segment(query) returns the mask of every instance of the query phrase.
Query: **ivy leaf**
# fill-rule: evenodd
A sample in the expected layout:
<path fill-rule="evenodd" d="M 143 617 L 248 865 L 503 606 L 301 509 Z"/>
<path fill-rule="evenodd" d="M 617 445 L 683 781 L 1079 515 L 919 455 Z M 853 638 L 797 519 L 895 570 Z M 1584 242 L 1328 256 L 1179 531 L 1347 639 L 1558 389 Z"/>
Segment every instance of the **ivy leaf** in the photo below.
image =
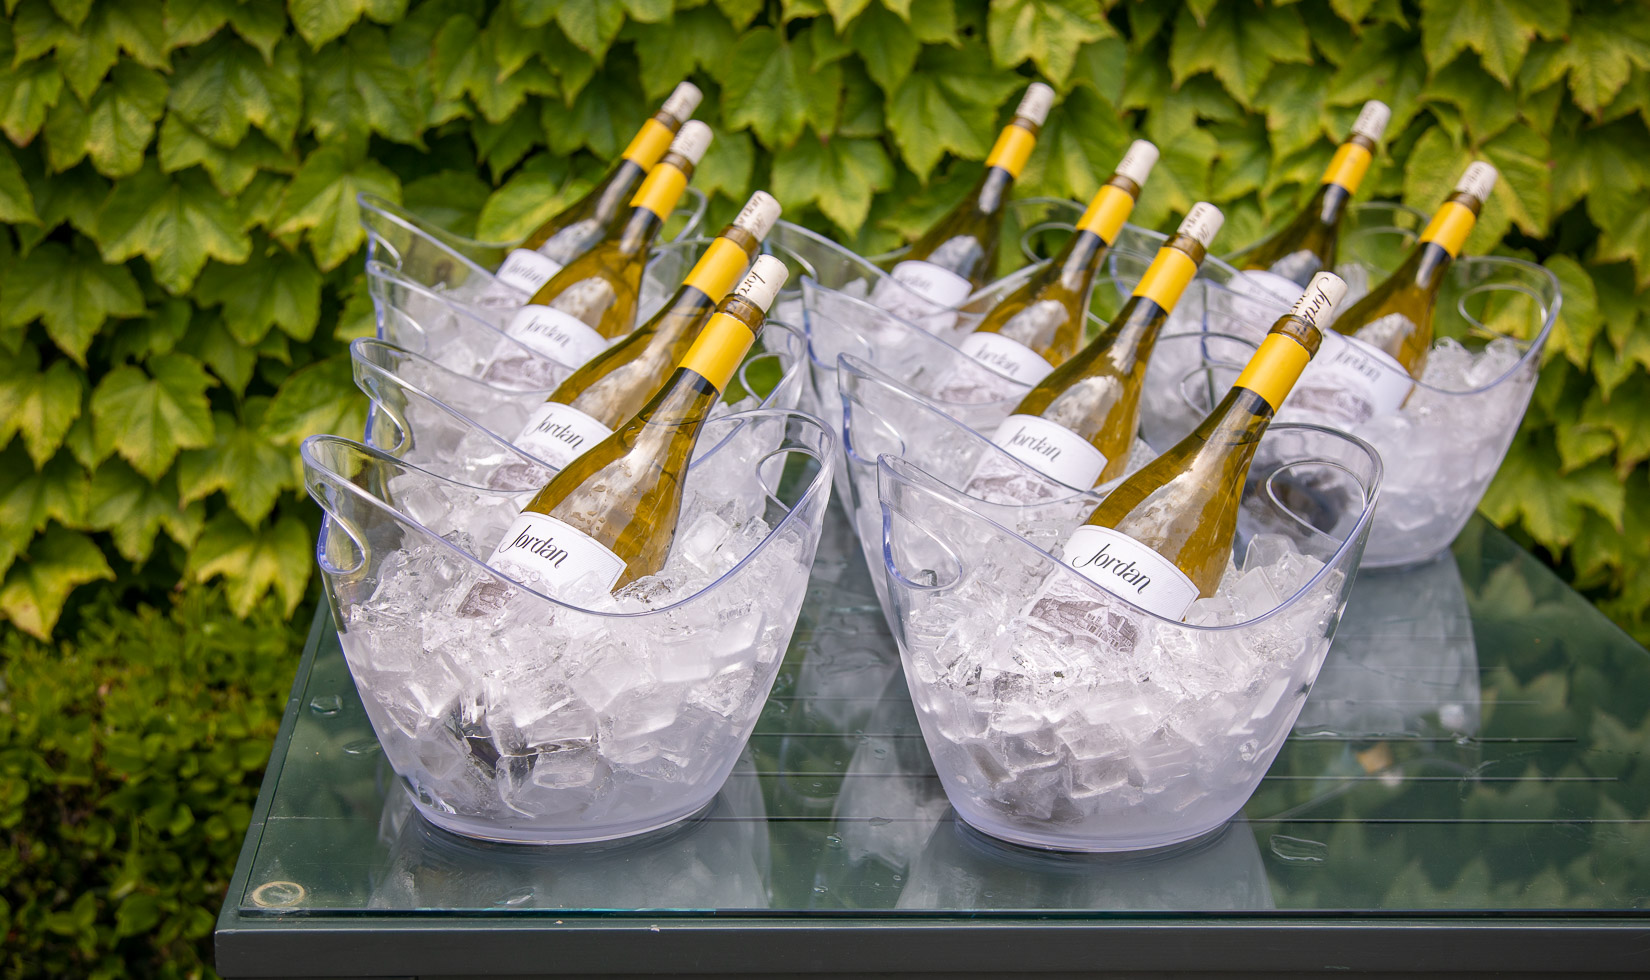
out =
<path fill-rule="evenodd" d="M 213 371 L 229 389 L 238 395 L 243 393 L 252 376 L 258 357 L 257 351 L 235 340 L 217 317 L 196 317 L 177 349 L 198 359 Z"/>
<path fill-rule="evenodd" d="M 619 154 L 648 114 L 639 89 L 630 85 L 591 86 L 582 91 L 569 107 L 553 99 L 544 101 L 541 111 L 542 125 L 553 153 L 570 155 L 581 147 L 587 147 L 600 158 L 611 159 Z"/>
<path fill-rule="evenodd" d="M 124 266 L 103 263 L 85 240 L 78 240 L 73 251 L 56 242 L 43 242 L 0 281 L 0 327 L 18 327 L 40 318 L 50 339 L 81 366 L 90 343 L 107 317 L 133 317 L 144 313 L 144 303 L 136 282 Z"/>
<path fill-rule="evenodd" d="M 168 85 L 160 75 L 126 60 L 116 67 L 111 76 L 97 91 L 86 111 L 85 147 L 98 171 L 108 177 L 117 178 L 135 173 L 142 165 L 145 152 L 154 135 L 156 121 L 160 118 L 167 100 Z"/>
<path fill-rule="evenodd" d="M 222 304 L 225 323 L 231 334 L 242 344 L 257 344 L 272 326 L 277 326 L 294 339 L 305 342 L 313 335 L 319 316 L 322 278 L 305 256 L 274 247 L 268 255 L 242 266 L 210 265 L 203 273 L 193 295 L 201 305 Z"/>
<path fill-rule="evenodd" d="M 61 93 L 63 78 L 54 61 L 38 60 L 14 66 L 0 74 L 0 128 L 17 147 L 27 145 L 39 131 L 49 109 L 56 105 Z"/>
<path fill-rule="evenodd" d="M 1074 73 L 1070 80 L 1073 85 L 1086 85 L 1111 104 L 1120 104 L 1125 82 L 1126 45 L 1121 38 L 1107 37 L 1082 46 L 1078 51 L 1073 66 Z"/>
<path fill-rule="evenodd" d="M 169 100 L 170 109 L 210 141 L 227 148 L 236 148 L 252 125 L 256 127 L 282 148 L 290 146 L 301 117 L 303 100 L 298 53 L 293 43 L 279 47 L 270 64 L 250 46 L 229 34 L 222 34 L 181 57 Z"/>
<path fill-rule="evenodd" d="M 770 149 L 794 144 L 808 121 L 824 132 L 832 130 L 842 85 L 841 65 L 833 63 L 815 71 L 809 71 L 807 54 L 771 28 L 761 27 L 749 31 L 736 45 L 721 76 L 724 87 L 722 98 L 724 122 L 733 129 L 749 128 Z"/>
<path fill-rule="evenodd" d="M 1601 262 L 1630 261 L 1635 265 L 1639 290 L 1650 288 L 1650 211 L 1642 206 L 1643 191 L 1612 181 L 1596 188 L 1587 199 L 1587 213 L 1601 229 L 1597 245 L 1596 259 Z"/>
<path fill-rule="evenodd" d="M 1482 146 L 1483 153 L 1498 169 L 1497 196 L 1514 222 L 1530 235 L 1544 235 L 1551 219 L 1550 204 L 1551 147 L 1545 137 L 1527 125 L 1514 125 Z"/>
<path fill-rule="evenodd" d="M 1629 7 L 1595 7 L 1574 21 L 1566 43 L 1560 48 L 1559 63 L 1568 71 L 1569 85 L 1575 104 L 1584 111 L 1594 116 L 1616 96 L 1627 83 L 1634 65 L 1642 71 L 1650 70 L 1650 43 L 1647 39 L 1641 10 L 1636 12 Z"/>
<path fill-rule="evenodd" d="M 92 23 L 69 34 L 57 43 L 55 60 L 74 94 L 84 103 L 89 100 L 119 57 L 119 45 L 114 36 L 106 11 L 100 9 L 99 14 Z"/>
<path fill-rule="evenodd" d="M 1177 117 L 1167 113 L 1154 113 L 1147 121 L 1146 134 L 1160 149 L 1160 158 L 1150 178 L 1151 193 L 1143 195 L 1130 220 L 1139 227 L 1156 228 L 1168 226 L 1172 214 L 1185 214 L 1197 201 L 1206 199 L 1210 167 L 1220 149 L 1212 134 L 1188 116 Z"/>
<path fill-rule="evenodd" d="M 477 216 L 491 193 L 491 187 L 472 171 L 445 170 L 413 180 L 404 187 L 403 202 L 406 209 L 438 226 L 467 237 L 473 233 Z M 288 333 L 301 340 L 308 339 L 308 332 L 301 337 L 289 329 Z M 318 302 L 320 281 L 316 276 L 316 297 Z"/>
<path fill-rule="evenodd" d="M 115 576 L 103 555 L 90 538 L 85 535 L 54 526 L 31 544 L 28 554 L 13 564 L 0 591 L 0 610 L 19 628 L 42 640 L 48 639 L 69 594 L 81 585 L 98 580 L 113 580 Z"/>
<path fill-rule="evenodd" d="M 894 93 L 887 106 L 887 124 L 902 155 L 919 178 L 925 180 L 947 151 L 978 161 L 988 153 L 995 135 L 996 107 L 1021 86 L 1021 79 L 992 69 L 977 46 L 960 51 L 942 47 L 925 48 L 915 69 Z"/>
<path fill-rule="evenodd" d="M 121 0 L 117 3 L 97 5 L 93 15 L 94 22 L 100 15 L 108 18 L 108 29 L 114 36 L 121 49 L 145 67 L 164 71 L 169 69 L 162 0 Z"/>
<path fill-rule="evenodd" d="M 1519 112 L 1518 104 L 1512 93 L 1476 65 L 1471 58 L 1461 57 L 1438 72 L 1422 92 L 1422 99 L 1449 103 L 1459 110 L 1468 128 L 1479 142 L 1500 132 L 1517 119 Z"/>
<path fill-rule="evenodd" d="M 848 30 L 848 40 L 863 60 L 866 72 L 886 92 L 894 91 L 914 67 L 922 45 L 901 18 L 882 7 L 877 6 L 868 10 L 856 20 Z"/>
<path fill-rule="evenodd" d="M 0 461 L 4 466 L 0 473 L 0 533 L 20 552 L 31 535 L 41 532 L 54 520 L 64 525 L 75 526 L 83 523 L 87 498 L 87 480 L 85 471 L 70 454 L 58 454 L 37 469 L 24 462 L 16 446 L 0 455 Z"/>
<path fill-rule="evenodd" d="M 241 3 L 233 8 L 229 17 L 229 22 L 239 36 L 257 49 L 267 62 L 271 60 L 276 46 L 286 35 L 287 19 L 279 4 L 272 3 Z"/>
<path fill-rule="evenodd" d="M 1317 65 L 1279 65 L 1272 72 L 1257 97 L 1257 105 L 1264 111 L 1270 143 L 1277 157 L 1282 158 L 1311 146 L 1323 136 L 1325 119 L 1323 95 L 1332 73 Z"/>
<path fill-rule="evenodd" d="M 353 436 L 364 431 L 366 414 L 364 398 L 354 384 L 349 355 L 341 354 L 315 363 L 294 372 L 282 382 L 263 416 L 260 428 L 264 436 L 275 445 L 292 446 L 313 434 L 334 433 Z"/>
<path fill-rule="evenodd" d="M 729 20 L 736 29 L 743 30 L 762 10 L 765 0 L 715 0 L 715 5 Z"/>
<path fill-rule="evenodd" d="M 1586 370 L 1594 341 L 1603 327 L 1603 320 L 1599 312 L 1597 294 L 1592 278 L 1580 264 L 1567 255 L 1554 255 L 1542 263 L 1558 278 L 1563 298 L 1558 317 L 1549 338 L 1547 356 L 1562 354 L 1579 368 Z"/>
<path fill-rule="evenodd" d="M 187 548 L 194 544 L 205 522 L 205 505 L 180 499 L 177 479 L 171 474 L 154 484 L 119 459 L 108 461 L 97 469 L 90 483 L 86 521 L 89 527 L 110 533 L 120 554 L 135 565 L 142 565 L 151 554 L 162 527 L 175 542 Z"/>
<path fill-rule="evenodd" d="M 0 368 L 0 447 L 6 446 L 18 433 L 37 470 L 56 454 L 74 421 L 81 415 L 86 382 L 84 374 L 68 360 L 55 360 L 43 373 L 39 369 L 39 353 L 33 345 L 25 345 L 17 357 L 6 360 Z"/>
<path fill-rule="evenodd" d="M 609 2 L 563 3 L 556 6 L 555 19 L 569 40 L 600 63 L 625 20 L 625 10 L 620 4 Z"/>
<path fill-rule="evenodd" d="M 208 449 L 185 452 L 179 459 L 176 471 L 181 502 L 188 503 L 202 500 L 214 492 L 223 492 L 232 511 L 249 525 L 256 526 L 268 516 L 283 491 L 298 488 L 299 483 L 294 470 L 294 455 L 290 450 L 278 448 L 264 438 L 257 428 L 269 399 L 253 398 L 244 403 L 245 425 L 240 425 L 231 415 L 216 415 L 217 442 Z"/>
<path fill-rule="evenodd" d="M 1599 428 L 1611 433 L 1616 444 L 1616 474 L 1623 481 L 1639 463 L 1650 457 L 1650 426 L 1645 425 L 1645 419 L 1650 416 L 1650 375 L 1641 374 L 1612 393 L 1607 399 L 1596 389 L 1589 394 L 1581 415 L 1582 424 Z"/>
<path fill-rule="evenodd" d="M 1556 451 L 1546 446 L 1532 444 L 1528 437 L 1521 435 L 1488 489 L 1481 506 L 1490 519 L 1505 527 L 1520 521 L 1536 540 L 1555 551 L 1571 544 L 1580 530 L 1586 510 L 1596 513 L 1620 528 L 1625 500 L 1624 488 L 1608 465 L 1598 462 L 1572 474 L 1564 474 Z"/>
<path fill-rule="evenodd" d="M 1215 124 L 1208 127 L 1219 148 L 1210 177 L 1210 191 L 1217 199 L 1231 201 L 1262 189 L 1271 169 L 1272 157 L 1264 126 L 1259 119 L 1250 119 L 1243 125 Z M 1229 240 L 1245 241 L 1235 235 Z"/>
<path fill-rule="evenodd" d="M 489 197 L 478 218 L 476 234 L 480 240 L 506 242 L 519 240 L 576 200 L 590 188 L 590 181 L 570 180 L 545 173 L 524 172 L 517 174 Z M 716 153 L 716 144 L 712 143 L 711 153 Z"/>
<path fill-rule="evenodd" d="M 879 141 L 872 139 L 804 139 L 775 155 L 771 184 L 775 196 L 789 208 L 799 209 L 803 205 L 813 202 L 826 217 L 851 235 L 862 225 L 869 210 L 872 195 L 893 185 L 893 169 Z"/>
<path fill-rule="evenodd" d="M 190 554 L 185 573 L 199 583 L 221 576 L 225 579 L 232 611 L 243 617 L 248 615 L 258 600 L 273 588 L 280 595 L 289 617 L 302 599 L 309 579 L 313 558 L 311 536 L 302 521 L 290 515 L 281 516 L 273 525 L 250 528 L 227 510 L 206 523 Z"/>
<path fill-rule="evenodd" d="M 139 255 L 146 257 L 156 281 L 174 294 L 182 294 L 194 281 L 208 257 L 231 263 L 245 262 L 251 246 L 230 206 L 202 174 L 191 169 L 168 178 L 150 161 L 139 173 L 116 184 L 99 217 L 98 230 L 105 260 L 117 263 Z"/>
<path fill-rule="evenodd" d="M 1191 10 L 1182 10 L 1175 26 L 1168 60 L 1177 86 L 1198 71 L 1211 71 L 1243 106 L 1251 107 L 1273 64 L 1288 62 L 1310 64 L 1312 60 L 1307 31 L 1298 13 L 1291 7 L 1244 8 L 1234 4 L 1222 4 L 1211 11 L 1206 23 L 1199 27 Z"/>
<path fill-rule="evenodd" d="M 720 192 L 736 200 L 741 199 L 751 187 L 751 174 L 755 156 L 754 144 L 747 132 L 724 133 L 717 132 L 711 146 L 695 171 L 694 184 L 708 195 Z"/>
<path fill-rule="evenodd" d="M 1553 39 L 1562 36 L 1570 22 L 1569 0 L 1477 0 L 1470 2 L 1455 0 L 1422 0 L 1420 22 L 1422 47 L 1428 64 L 1435 70 L 1449 63 L 1463 50 L 1469 48 L 1477 52 L 1485 70 L 1506 86 L 1511 87 L 1533 38 Z"/>
<path fill-rule="evenodd" d="M 672 89 L 681 80 L 701 68 L 714 72 L 725 64 L 737 38 L 735 29 L 714 6 L 705 6 L 677 12 L 673 22 L 653 25 L 639 25 L 635 31 L 637 53 L 641 68 L 640 76 L 645 94 L 650 98 L 660 97 Z"/>
<path fill-rule="evenodd" d="M 323 141 L 353 137 L 370 130 L 398 142 L 422 146 L 423 114 L 408 71 L 394 60 L 384 31 L 374 26 L 354 29 L 342 43 L 330 46 L 311 58 L 304 73 L 304 98 L 308 117 L 317 137 Z"/>
<path fill-rule="evenodd" d="M 51 7 L 59 17 L 71 27 L 80 28 L 92 6 L 92 0 L 51 0 Z"/>
<path fill-rule="evenodd" d="M 73 39 L 79 31 L 58 17 L 45 0 L 33 0 L 23 3 L 9 3 L 6 8 L 11 16 L 10 31 L 16 47 L 13 65 L 38 58 Z"/>
<path fill-rule="evenodd" d="M 164 172 L 172 173 L 199 165 L 206 171 L 214 186 L 225 196 L 237 195 L 244 190 L 261 169 L 288 174 L 297 168 L 295 153 L 284 152 L 259 133 L 250 132 L 232 149 L 227 149 L 210 140 L 175 113 L 168 113 L 161 125 L 157 149 L 160 166 Z"/>
<path fill-rule="evenodd" d="M 154 481 L 167 470 L 182 449 L 201 448 L 211 443 L 215 431 L 205 391 L 216 383 L 195 358 L 175 352 L 152 357 L 147 364 L 148 373 L 133 364 L 119 365 L 103 377 L 90 399 L 95 439 L 100 450 L 113 449 L 144 476 Z"/>
<path fill-rule="evenodd" d="M 287 235 L 305 231 L 321 271 L 333 269 L 355 252 L 365 238 L 360 222 L 357 195 L 364 192 L 376 194 L 399 202 L 401 187 L 395 175 L 377 162 L 362 158 L 354 158 L 341 146 L 322 146 L 309 155 L 288 186 L 272 222 L 274 235 Z"/>
<path fill-rule="evenodd" d="M 190 323 L 193 307 L 189 300 L 170 298 L 151 308 L 144 317 L 122 322 L 114 331 L 103 353 L 107 360 L 116 363 L 128 360 L 139 361 L 175 349 L 186 333 Z"/>
<path fill-rule="evenodd" d="M 288 0 L 288 12 L 296 29 L 312 47 L 317 49 L 327 42 L 341 36 L 364 15 L 381 23 L 393 22 L 405 14 L 408 0 Z"/>
<path fill-rule="evenodd" d="M 953 0 L 882 0 L 883 5 L 907 22 L 918 39 L 925 43 L 941 43 L 955 46 L 960 43 L 956 6 Z"/>
<path fill-rule="evenodd" d="M 508 172 L 539 144 L 544 136 L 540 120 L 529 112 L 512 113 L 505 122 L 494 124 L 484 118 L 473 121 L 471 131 L 477 150 L 478 160 L 487 164 L 495 182 Z"/>
<path fill-rule="evenodd" d="M 822 0 L 834 23 L 837 34 L 842 32 L 870 5 L 870 0 Z"/>
<path fill-rule="evenodd" d="M 1046 77 L 1057 85 L 1063 85 L 1073 66 L 1078 48 L 1084 44 L 1113 34 L 1099 5 L 1089 0 L 991 0 L 987 21 L 987 33 L 994 63 L 1001 68 L 1011 68 L 1028 59 L 1032 60 Z"/>
<path fill-rule="evenodd" d="M 1052 113 L 1039 138 L 1024 176 L 1028 185 L 1056 194 L 1087 201 L 1098 190 L 1100 181 L 1111 172 L 1132 139 L 1132 134 L 1111 105 L 1088 89 L 1073 89 L 1056 112 Z"/>
<path fill-rule="evenodd" d="M 227 23 L 236 6 L 233 0 L 165 0 L 165 11 L 163 21 L 167 50 L 198 45 L 208 39 Z"/>
<path fill-rule="evenodd" d="M 38 224 L 40 219 L 35 209 L 33 196 L 15 158 L 7 147 L 0 143 L 0 222 Z"/>

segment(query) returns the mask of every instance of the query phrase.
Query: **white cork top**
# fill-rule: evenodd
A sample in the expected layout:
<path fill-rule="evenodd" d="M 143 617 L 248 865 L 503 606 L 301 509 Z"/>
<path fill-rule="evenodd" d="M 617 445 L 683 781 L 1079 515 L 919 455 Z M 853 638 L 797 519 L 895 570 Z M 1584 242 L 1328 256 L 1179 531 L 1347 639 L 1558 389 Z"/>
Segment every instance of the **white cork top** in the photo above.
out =
<path fill-rule="evenodd" d="M 736 226 L 749 232 L 758 239 L 765 237 L 771 229 L 781 213 L 781 206 L 777 200 L 767 192 L 759 190 L 754 192 L 732 223 Z"/>
<path fill-rule="evenodd" d="M 782 261 L 771 255 L 764 254 L 757 257 L 749 272 L 735 290 L 735 294 L 754 304 L 766 312 L 788 278 L 788 270 Z"/>
<path fill-rule="evenodd" d="M 1015 114 L 1018 117 L 1027 119 L 1039 126 L 1045 121 L 1053 103 L 1055 92 L 1049 85 L 1034 81 L 1025 92 Z"/>
<path fill-rule="evenodd" d="M 1455 187 L 1455 192 L 1468 194 L 1480 202 L 1486 202 L 1498 179 L 1498 172 L 1494 166 L 1486 162 L 1478 161 L 1469 165 Z"/>
<path fill-rule="evenodd" d="M 1312 279 L 1294 305 L 1290 313 L 1315 327 L 1327 324 L 1332 313 L 1347 291 L 1347 285 L 1341 278 L 1331 272 L 1318 272 Z"/>
<path fill-rule="evenodd" d="M 1114 173 L 1131 180 L 1142 188 L 1159 158 L 1159 151 L 1155 144 L 1145 140 L 1136 140 L 1129 147 L 1116 167 Z"/>
<path fill-rule="evenodd" d="M 1207 248 L 1223 226 L 1225 216 L 1217 207 L 1208 202 L 1198 202 L 1193 207 L 1177 229 L 1177 234 L 1192 237 Z"/>
<path fill-rule="evenodd" d="M 1351 129 L 1351 135 L 1361 135 L 1378 144 L 1383 136 L 1391 117 L 1391 109 L 1384 103 L 1377 100 L 1370 100 L 1364 104 Z"/>
<path fill-rule="evenodd" d="M 711 129 L 707 124 L 696 120 L 688 120 L 682 127 L 669 147 L 669 152 L 680 154 L 696 166 L 712 142 L 713 136 Z"/>
<path fill-rule="evenodd" d="M 702 92 L 699 87 L 688 81 L 679 83 L 661 107 L 661 111 L 668 113 L 678 120 L 684 121 L 691 117 L 702 100 Z"/>

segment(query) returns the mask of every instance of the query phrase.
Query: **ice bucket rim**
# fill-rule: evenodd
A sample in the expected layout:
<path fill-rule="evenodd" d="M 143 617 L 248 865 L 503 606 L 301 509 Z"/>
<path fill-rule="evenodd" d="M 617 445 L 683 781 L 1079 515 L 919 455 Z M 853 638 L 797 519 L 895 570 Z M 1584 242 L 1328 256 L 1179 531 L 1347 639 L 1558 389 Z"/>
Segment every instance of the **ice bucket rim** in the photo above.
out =
<path fill-rule="evenodd" d="M 351 527 L 349 521 L 329 508 L 316 491 L 317 482 L 326 482 L 363 501 L 368 506 L 384 510 L 404 524 L 415 527 L 453 553 L 546 602 L 580 614 L 627 621 L 669 613 L 718 588 L 740 572 L 790 524 L 805 519 L 801 516 L 821 493 L 829 494 L 836 455 L 835 431 L 815 415 L 797 409 L 759 408 L 709 419 L 706 425 L 739 423 L 765 417 L 787 416 L 818 428 L 823 438 L 818 453 L 802 447 L 780 448 L 759 459 L 758 464 L 780 453 L 801 452 L 814 457 L 820 466 L 794 504 L 786 505 L 785 517 L 770 527 L 768 534 L 736 564 L 702 588 L 666 606 L 634 612 L 589 609 L 548 596 L 498 570 L 380 498 L 338 474 L 320 460 L 316 447 L 326 444 L 342 445 L 347 451 L 366 454 L 403 469 L 415 470 L 431 479 L 470 491 L 501 497 L 520 497 L 523 491 L 480 487 L 446 477 L 413 463 L 408 463 L 355 439 L 330 433 L 308 436 L 299 446 L 304 467 L 306 489 L 325 513 L 324 525 L 337 524 L 363 554 L 371 554 L 361 534 Z M 690 469 L 713 459 L 732 435 L 732 431 L 704 455 L 691 461 Z M 327 531 L 324 526 L 316 548 L 317 559 L 324 569 L 328 567 L 324 553 Z M 328 477 L 312 477 L 311 473 L 326 473 Z"/>
<path fill-rule="evenodd" d="M 1371 527 L 1380 493 L 1383 473 L 1381 457 L 1367 442 L 1352 434 L 1324 426 L 1305 423 L 1275 423 L 1266 432 L 1301 431 L 1319 433 L 1352 445 L 1366 455 L 1373 470 L 1364 491 L 1365 500 L 1357 521 L 1321 569 L 1291 596 L 1265 614 L 1230 625 L 1208 626 L 1172 620 L 1130 602 L 1127 598 L 1103 590 L 1077 574 L 1070 577 L 1108 600 L 1121 601 L 1137 614 L 1174 627 L 1217 633 L 1248 629 L 1282 614 L 1304 598 L 1313 595 L 1321 582 L 1344 565 L 1351 565 L 1348 576 L 1355 574 L 1357 566 L 1350 561 L 1352 552 L 1362 548 Z M 892 525 L 893 513 L 881 488 L 892 480 L 919 486 L 925 481 L 931 485 L 922 489 L 932 494 L 938 486 L 943 494 L 962 495 L 962 491 L 947 484 L 913 461 L 885 452 L 877 457 L 879 495 L 882 520 L 880 547 L 884 574 L 911 591 L 932 591 L 952 586 L 930 586 L 910 581 L 898 572 L 892 550 Z M 948 505 L 1007 534 L 1057 568 L 1064 567 L 1060 560 L 1016 531 L 984 513 L 953 499 L 944 499 Z M 1007 511 L 1029 505 L 989 504 Z M 1305 459 L 1283 464 L 1291 465 L 1315 461 Z M 1351 474 L 1362 485 L 1366 481 Z M 914 471 L 915 476 L 900 470 Z"/>

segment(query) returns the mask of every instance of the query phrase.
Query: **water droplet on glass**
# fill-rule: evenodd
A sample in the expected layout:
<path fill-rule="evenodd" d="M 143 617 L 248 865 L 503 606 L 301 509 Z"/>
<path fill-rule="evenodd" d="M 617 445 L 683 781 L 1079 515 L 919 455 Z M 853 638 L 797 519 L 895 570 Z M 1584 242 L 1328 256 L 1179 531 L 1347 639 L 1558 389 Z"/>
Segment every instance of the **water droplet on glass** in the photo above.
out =
<path fill-rule="evenodd" d="M 842 845 L 842 841 L 839 835 L 832 834 L 827 836 L 825 839 L 827 846 L 834 848 L 840 848 Z"/>
<path fill-rule="evenodd" d="M 380 751 L 380 746 L 376 738 L 369 736 L 345 743 L 341 746 L 343 753 L 351 755 L 370 755 Z"/>
<path fill-rule="evenodd" d="M 251 893 L 251 901 L 256 905 L 266 908 L 287 908 L 295 906 L 307 896 L 307 891 L 302 885 L 290 881 L 278 880 L 264 883 Z"/>
<path fill-rule="evenodd" d="M 311 700 L 310 707 L 314 713 L 323 716 L 331 716 L 340 712 L 343 704 L 341 696 L 334 694 L 330 695 L 318 695 Z"/>
<path fill-rule="evenodd" d="M 528 886 L 509 893 L 498 900 L 495 905 L 514 907 L 527 903 L 533 898 L 535 893 L 533 888 Z"/>
<path fill-rule="evenodd" d="M 1328 856 L 1328 845 L 1321 842 L 1282 835 L 1273 835 L 1270 839 L 1270 848 L 1275 855 L 1284 861 L 1297 864 L 1323 864 Z"/>
<path fill-rule="evenodd" d="M 868 823 L 873 827 L 880 827 L 888 825 L 893 821 L 889 818 L 880 816 L 876 816 L 869 819 Z"/>
<path fill-rule="evenodd" d="M 817 885 L 813 887 L 813 892 L 816 894 L 823 895 L 829 892 L 828 886 L 824 885 Z"/>

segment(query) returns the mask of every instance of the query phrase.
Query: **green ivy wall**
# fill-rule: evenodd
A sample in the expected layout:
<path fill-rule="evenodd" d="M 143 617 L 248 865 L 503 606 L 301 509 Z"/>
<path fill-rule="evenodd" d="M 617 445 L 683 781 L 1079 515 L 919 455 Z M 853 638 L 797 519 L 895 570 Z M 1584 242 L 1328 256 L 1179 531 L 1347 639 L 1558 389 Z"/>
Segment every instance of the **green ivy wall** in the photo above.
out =
<path fill-rule="evenodd" d="M 697 179 L 724 215 L 755 186 L 773 190 L 790 217 L 876 250 L 918 233 L 976 172 L 1009 102 L 1032 75 L 1052 82 L 1062 95 L 1021 186 L 1024 192 L 1087 197 L 1130 138 L 1143 133 L 1165 150 L 1134 220 L 1162 228 L 1199 197 L 1218 201 L 1230 214 L 1219 248 L 1245 244 L 1300 202 L 1363 99 L 1381 97 L 1395 109 L 1387 145 L 1363 193 L 1431 208 L 1470 155 L 1487 156 L 1505 175 L 1468 248 L 1523 255 L 1550 265 L 1566 286 L 1565 313 L 1525 427 L 1484 507 L 1493 519 L 1524 534 L 1630 630 L 1650 632 L 1650 292 L 1650 6 L 1610 0 L 1308 0 L 1298 3 L 981 0 L 504 0 L 6 0 L 0 96 L 0 352 L 0 615 L 36 637 L 50 634 L 68 597 L 100 579 L 146 589 L 221 579 L 239 614 L 272 590 L 290 612 L 309 594 L 314 510 L 301 498 L 293 448 L 308 433 L 358 431 L 364 409 L 347 371 L 346 341 L 370 330 L 355 194 L 374 191 L 486 239 L 520 235 L 585 188 L 655 103 L 684 75 L 701 83 L 717 141 Z"/>

